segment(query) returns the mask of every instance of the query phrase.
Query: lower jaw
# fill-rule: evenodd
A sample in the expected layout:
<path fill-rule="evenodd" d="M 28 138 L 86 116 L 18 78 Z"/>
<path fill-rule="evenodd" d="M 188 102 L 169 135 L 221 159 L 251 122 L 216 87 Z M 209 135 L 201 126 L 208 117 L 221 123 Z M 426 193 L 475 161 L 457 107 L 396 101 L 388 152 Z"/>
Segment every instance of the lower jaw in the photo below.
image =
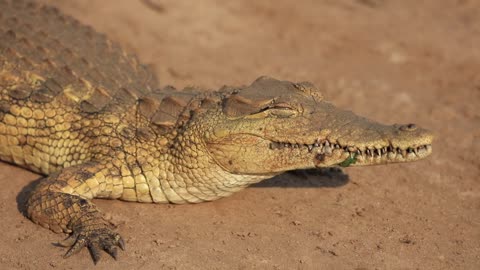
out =
<path fill-rule="evenodd" d="M 368 157 L 361 156 L 363 157 L 357 157 L 355 161 L 349 166 L 359 166 L 376 165 L 392 163 L 412 162 L 415 161 L 422 159 L 428 156 L 429 155 L 422 156 L 408 157 L 410 156 L 405 157 L 401 155 L 397 155 L 397 156 L 392 158 L 390 157 L 370 157 L 372 156 Z"/>
<path fill-rule="evenodd" d="M 354 166 L 360 166 L 377 165 L 391 163 L 395 163 L 410 162 L 422 159 L 428 156 L 430 153 L 424 155 L 418 156 L 413 154 L 408 154 L 404 156 L 400 154 L 389 154 L 378 156 L 352 155 L 351 153 L 342 151 L 334 151 L 330 155 L 324 154 L 316 154 L 314 163 L 316 167 L 325 167 L 338 165 L 343 167 Z"/>

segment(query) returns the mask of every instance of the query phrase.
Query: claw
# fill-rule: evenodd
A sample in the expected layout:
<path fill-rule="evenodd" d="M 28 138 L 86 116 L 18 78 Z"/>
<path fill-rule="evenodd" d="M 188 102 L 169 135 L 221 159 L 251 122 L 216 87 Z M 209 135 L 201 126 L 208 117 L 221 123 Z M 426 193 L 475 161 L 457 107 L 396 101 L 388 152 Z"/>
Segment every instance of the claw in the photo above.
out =
<path fill-rule="evenodd" d="M 111 256 L 116 260 L 117 260 L 118 249 L 114 246 L 107 246 L 109 247 L 105 247 L 104 250 Z"/>
<path fill-rule="evenodd" d="M 77 236 L 76 234 L 72 234 L 66 238 L 65 239 L 61 241 L 56 243 L 58 246 L 65 247 L 70 247 L 74 245 L 77 240 Z"/>
<path fill-rule="evenodd" d="M 119 234 L 118 236 L 117 245 L 123 250 L 121 251 L 125 251 L 125 243 L 123 239 Z"/>
<path fill-rule="evenodd" d="M 101 253 L 99 249 L 98 244 L 92 244 L 88 246 L 88 248 L 90 252 L 92 259 L 95 265 L 97 264 L 101 257 Z"/>
<path fill-rule="evenodd" d="M 81 236 L 80 236 L 75 243 L 71 247 L 64 256 L 64 258 L 67 258 L 73 255 L 78 253 L 86 244 L 86 240 L 85 237 Z"/>

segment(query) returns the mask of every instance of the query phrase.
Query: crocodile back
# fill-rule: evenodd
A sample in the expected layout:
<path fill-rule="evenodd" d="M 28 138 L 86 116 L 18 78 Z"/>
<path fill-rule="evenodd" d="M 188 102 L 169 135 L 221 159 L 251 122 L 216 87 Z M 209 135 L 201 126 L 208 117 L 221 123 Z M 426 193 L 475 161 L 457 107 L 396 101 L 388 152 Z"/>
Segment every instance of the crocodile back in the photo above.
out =
<path fill-rule="evenodd" d="M 156 85 L 156 80 L 150 71 L 143 65 L 139 63 L 136 57 L 126 52 L 115 43 L 74 19 L 62 14 L 55 8 L 42 6 L 24 0 L 0 0 L 0 83 L 2 99 L 13 99 L 44 103 L 49 102 L 56 98 L 64 98 L 64 104 L 71 106 L 79 106 L 82 112 L 97 112 L 112 104 L 133 104 L 139 97 L 148 94 Z"/>
<path fill-rule="evenodd" d="M 149 69 L 139 63 L 136 57 L 127 53 L 103 35 L 50 7 L 42 6 L 25 0 L 0 0 L 0 159 L 16 164 L 37 172 L 47 174 L 57 171 L 62 168 L 82 163 L 100 156 L 110 155 L 109 151 L 119 145 L 118 134 L 122 121 L 134 127 L 138 101 L 144 96 L 150 95 L 156 86 L 156 81 Z"/>

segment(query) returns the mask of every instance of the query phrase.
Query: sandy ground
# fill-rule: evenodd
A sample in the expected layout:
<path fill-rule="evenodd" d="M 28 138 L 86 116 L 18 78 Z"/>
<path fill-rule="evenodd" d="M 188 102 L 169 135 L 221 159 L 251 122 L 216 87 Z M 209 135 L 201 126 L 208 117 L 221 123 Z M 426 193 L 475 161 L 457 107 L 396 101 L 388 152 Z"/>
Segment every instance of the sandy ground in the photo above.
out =
<path fill-rule="evenodd" d="M 118 262 L 105 255 L 96 269 L 480 269 L 480 18 L 480 2 L 473 0 L 269 0 L 245 1 L 202 0 L 88 1 L 46 0 L 136 52 L 145 63 L 153 66 L 163 85 L 170 84 L 179 87 L 193 85 L 213 90 L 225 84 L 236 85 L 248 84 L 261 74 L 294 81 L 311 81 L 322 88 L 327 99 L 342 107 L 386 123 L 416 123 L 434 130 L 437 136 L 432 157 L 416 163 L 362 168 L 347 168 L 343 172 L 300 174 L 287 173 L 222 200 L 198 205 L 155 205 L 96 200 L 101 209 L 110 214 L 127 242 L 127 251 L 121 253 Z M 17 198 L 23 187 L 39 176 L 12 166 L 0 163 L 0 269 L 82 269 L 94 268 L 87 251 L 66 260 L 61 257 L 65 250 L 51 244 L 64 238 L 33 224 L 18 211 Z"/>

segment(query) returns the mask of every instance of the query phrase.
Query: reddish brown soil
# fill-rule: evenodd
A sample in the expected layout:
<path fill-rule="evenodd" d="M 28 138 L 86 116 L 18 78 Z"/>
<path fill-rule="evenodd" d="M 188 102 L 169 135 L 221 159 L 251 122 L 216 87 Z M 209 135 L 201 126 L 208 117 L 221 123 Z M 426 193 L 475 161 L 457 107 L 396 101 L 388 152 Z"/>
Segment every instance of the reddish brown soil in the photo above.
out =
<path fill-rule="evenodd" d="M 162 0 L 44 1 L 53 3 L 65 12 L 92 26 L 137 53 L 144 62 L 153 66 L 163 85 L 170 84 L 180 87 L 191 85 L 214 89 L 226 84 L 234 85 L 247 84 L 262 74 L 297 82 L 307 80 L 323 87 L 326 98 L 341 107 L 351 109 L 359 114 L 388 123 L 416 123 L 434 130 L 437 136 L 432 157 L 410 164 L 345 169 L 343 174 L 300 176 L 296 174 L 285 174 L 222 200 L 198 205 L 160 205 L 129 203 L 118 201 L 96 201 L 103 211 L 110 213 L 127 243 L 127 251 L 121 253 L 118 262 L 105 255 L 97 269 L 480 269 L 480 18 L 480 2 L 473 0 L 296 0 L 220 1 Z M 93 265 L 86 250 L 69 259 L 61 259 L 65 250 L 51 244 L 63 238 L 32 223 L 17 209 L 17 197 L 23 188 L 39 176 L 12 166 L 0 163 L 0 269 L 86 269 Z"/>

